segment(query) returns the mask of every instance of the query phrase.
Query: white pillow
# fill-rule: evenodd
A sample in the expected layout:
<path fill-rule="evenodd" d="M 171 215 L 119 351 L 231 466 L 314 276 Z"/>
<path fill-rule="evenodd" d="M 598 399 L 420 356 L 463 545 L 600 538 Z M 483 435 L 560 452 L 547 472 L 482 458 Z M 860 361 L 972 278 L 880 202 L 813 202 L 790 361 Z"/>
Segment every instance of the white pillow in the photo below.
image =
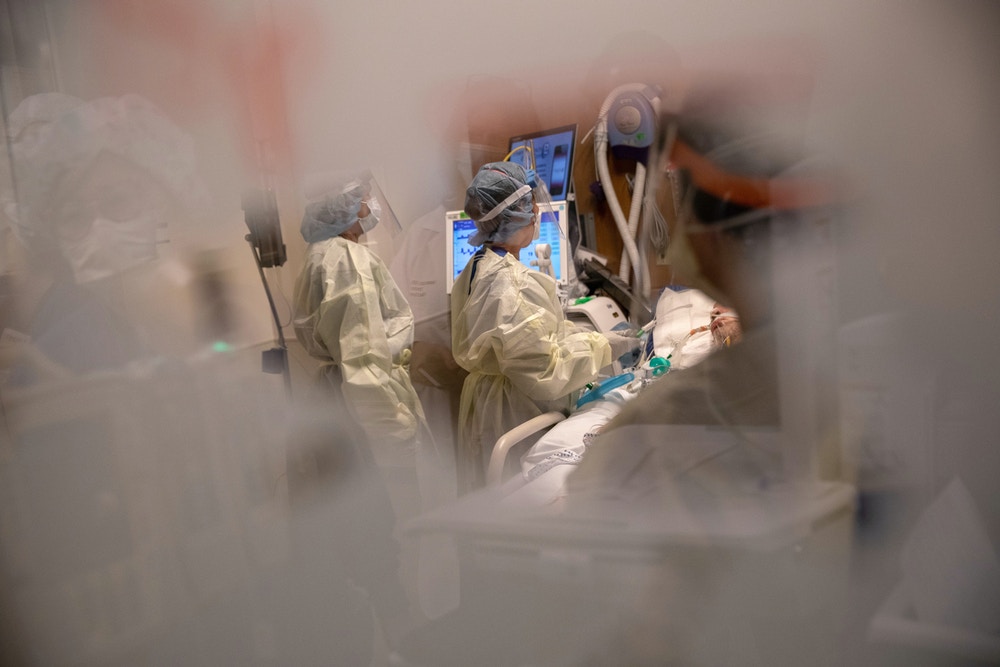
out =
<path fill-rule="evenodd" d="M 676 369 L 688 367 L 701 360 L 712 351 L 712 336 L 708 330 L 691 335 L 691 331 L 709 324 L 715 302 L 703 293 L 694 289 L 684 289 L 678 292 L 668 288 L 661 293 L 656 306 L 656 322 L 653 333 L 654 348 L 657 355 L 664 357 L 673 355 L 671 359 L 672 368 Z"/>

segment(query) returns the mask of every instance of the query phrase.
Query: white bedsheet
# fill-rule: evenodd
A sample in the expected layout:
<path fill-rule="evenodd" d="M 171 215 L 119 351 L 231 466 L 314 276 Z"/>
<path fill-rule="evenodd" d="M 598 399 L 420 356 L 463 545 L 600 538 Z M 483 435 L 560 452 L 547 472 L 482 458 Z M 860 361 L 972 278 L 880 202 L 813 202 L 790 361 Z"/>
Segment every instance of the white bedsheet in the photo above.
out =
<path fill-rule="evenodd" d="M 622 405 L 635 395 L 626 386 L 614 389 L 600 399 L 586 404 L 567 418 L 550 429 L 529 451 L 522 459 L 521 463 L 524 476 L 528 481 L 536 479 L 555 467 L 578 464 L 588 446 L 604 425 L 620 412 Z"/>
<path fill-rule="evenodd" d="M 656 322 L 653 332 L 654 349 L 657 355 L 665 358 L 670 357 L 672 369 L 681 369 L 689 367 L 704 359 L 713 349 L 712 333 L 706 328 L 711 320 L 711 312 L 714 306 L 714 301 L 696 289 L 688 289 L 677 292 L 667 288 L 659 297 L 655 311 Z"/>
<path fill-rule="evenodd" d="M 551 500 L 559 496 L 566 477 L 581 460 L 587 448 L 606 423 L 619 413 L 623 404 L 636 395 L 625 386 L 613 390 L 600 399 L 586 404 L 547 432 L 521 460 L 523 480 L 531 483 L 533 496 L 539 494 L 542 501 Z M 671 369 L 676 370 L 689 367 L 705 358 L 712 350 L 712 334 L 707 328 L 714 302 L 702 293 L 692 289 L 677 291 L 665 289 L 657 301 L 655 326 L 653 332 L 654 347 L 656 354 L 665 358 L 671 354 Z M 705 331 L 696 331 L 703 326 Z"/>

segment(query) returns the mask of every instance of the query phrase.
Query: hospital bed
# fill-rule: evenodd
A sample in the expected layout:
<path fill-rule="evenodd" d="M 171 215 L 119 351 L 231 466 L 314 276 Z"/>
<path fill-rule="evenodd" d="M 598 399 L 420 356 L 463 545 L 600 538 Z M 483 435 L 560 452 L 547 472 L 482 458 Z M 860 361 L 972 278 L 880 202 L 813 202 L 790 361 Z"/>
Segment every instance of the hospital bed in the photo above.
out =
<path fill-rule="evenodd" d="M 508 459 L 513 452 L 521 452 L 521 469 L 525 481 L 532 480 L 558 466 L 572 466 L 579 462 L 587 443 L 620 409 L 622 405 L 636 395 L 644 382 L 633 372 L 630 377 L 623 375 L 607 378 L 580 397 L 579 407 L 569 416 L 560 412 L 550 412 L 537 416 L 503 435 L 495 445 L 488 467 L 487 484 L 499 484 L 505 471 L 510 469 Z M 699 291 L 692 289 L 666 289 L 658 300 L 655 312 L 655 324 L 650 332 L 651 354 L 669 360 L 670 368 L 678 370 L 692 366 L 706 357 L 712 350 L 711 333 L 708 328 L 714 302 Z M 570 471 L 564 467 L 548 478 L 549 484 L 553 478 L 564 477 Z M 536 441 L 526 453 L 518 445 L 529 440 Z"/>
<path fill-rule="evenodd" d="M 461 603 L 456 611 L 435 621 L 424 636 L 402 664 L 662 664 L 676 656 L 682 665 L 757 664 L 833 664 L 834 644 L 847 578 L 853 492 L 847 485 L 827 483 L 805 488 L 789 486 L 717 498 L 711 506 L 671 502 L 667 496 L 653 495 L 641 499 L 615 498 L 568 502 L 561 488 L 573 465 L 558 465 L 529 481 L 516 477 L 421 517 L 407 528 L 419 534 L 447 534 L 454 539 L 459 553 Z M 718 436 L 690 430 L 689 438 Z M 807 663 L 801 657 L 813 652 L 817 659 Z M 637 658 L 634 649 L 651 659 Z"/>
<path fill-rule="evenodd" d="M 584 456 L 588 442 L 640 389 L 630 382 L 617 387 L 569 414 L 546 412 L 500 438 L 490 460 L 487 488 L 421 517 L 406 527 L 416 534 L 445 534 L 454 538 L 460 552 L 462 603 L 454 614 L 438 619 L 408 646 L 408 664 L 605 664 L 662 664 L 665 656 L 679 656 L 685 664 L 793 664 L 807 654 L 819 666 L 836 654 L 831 645 L 847 575 L 854 491 L 847 483 L 776 484 L 755 490 L 737 489 L 707 499 L 690 487 L 674 495 L 652 494 L 567 499 L 564 482 Z M 706 300 L 682 292 L 659 302 L 654 340 L 660 353 L 698 327 L 699 305 L 707 322 Z M 738 436 L 721 427 L 673 426 L 664 428 L 664 440 L 714 443 Z M 758 442 L 780 439 L 779 430 L 760 427 L 751 434 Z M 506 461 L 517 456 L 521 473 L 503 479 Z M 648 660 L 621 652 L 634 649 L 648 652 Z M 528 451 L 520 451 L 519 443 L 534 440 Z M 693 347 L 687 362 L 697 361 Z"/>

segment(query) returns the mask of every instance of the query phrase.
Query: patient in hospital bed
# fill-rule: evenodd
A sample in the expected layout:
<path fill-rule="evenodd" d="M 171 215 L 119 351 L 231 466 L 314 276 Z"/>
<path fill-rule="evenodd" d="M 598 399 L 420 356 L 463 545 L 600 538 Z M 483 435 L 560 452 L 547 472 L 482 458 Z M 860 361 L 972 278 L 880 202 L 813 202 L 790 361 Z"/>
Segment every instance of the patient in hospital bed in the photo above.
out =
<path fill-rule="evenodd" d="M 732 345 L 741 339 L 741 331 L 736 313 L 694 289 L 670 288 L 664 290 L 657 302 L 652 337 L 654 355 L 670 360 L 671 370 L 688 368 L 700 362 L 715 350 Z M 522 479 L 532 483 L 531 496 L 557 497 L 566 478 L 582 459 L 588 446 L 606 424 L 621 411 L 622 406 L 641 391 L 641 383 L 635 382 L 612 389 L 598 399 L 583 404 L 566 419 L 558 423 L 539 439 L 521 459 Z M 655 381 L 669 381 L 669 373 Z"/>

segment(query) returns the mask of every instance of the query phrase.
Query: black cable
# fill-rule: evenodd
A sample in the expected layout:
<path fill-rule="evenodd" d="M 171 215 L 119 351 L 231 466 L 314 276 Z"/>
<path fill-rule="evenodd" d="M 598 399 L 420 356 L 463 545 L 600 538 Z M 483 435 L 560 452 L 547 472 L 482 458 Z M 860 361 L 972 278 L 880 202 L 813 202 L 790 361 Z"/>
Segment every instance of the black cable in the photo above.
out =
<path fill-rule="evenodd" d="M 264 272 L 262 262 L 256 245 L 253 243 L 253 235 L 249 234 L 245 237 L 249 244 L 259 272 L 266 295 L 277 332 L 281 362 L 281 373 L 284 379 L 286 389 L 291 395 L 291 381 L 287 353 L 287 348 L 280 320 L 272 294 Z"/>

